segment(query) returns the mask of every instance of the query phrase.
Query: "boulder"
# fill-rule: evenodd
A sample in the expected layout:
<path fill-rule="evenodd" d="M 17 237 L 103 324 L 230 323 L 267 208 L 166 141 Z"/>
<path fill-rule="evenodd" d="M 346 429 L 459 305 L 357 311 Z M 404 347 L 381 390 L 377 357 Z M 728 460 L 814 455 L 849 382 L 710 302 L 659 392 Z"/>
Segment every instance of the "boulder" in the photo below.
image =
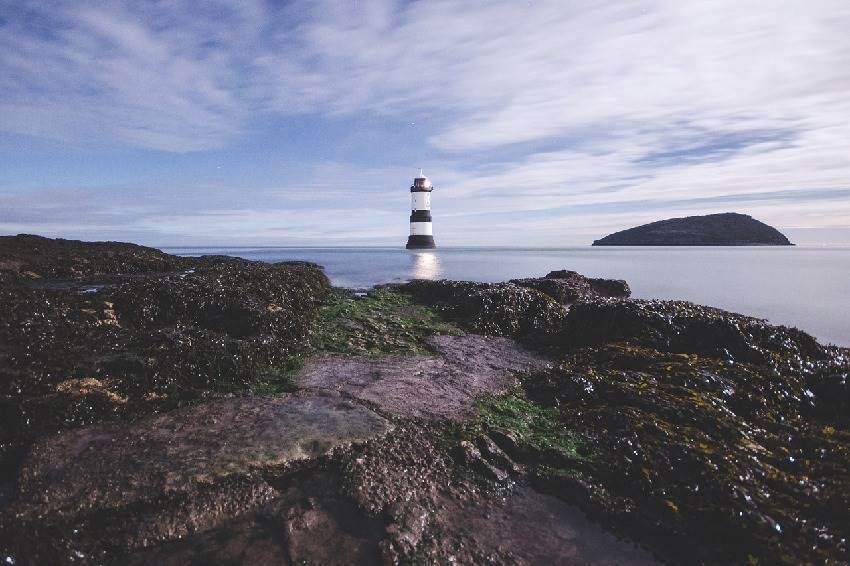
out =
<path fill-rule="evenodd" d="M 332 452 L 386 433 L 391 427 L 386 420 L 365 407 L 334 397 L 309 395 L 225 399 L 148 418 L 129 425 L 114 424 L 92 425 L 37 441 L 20 471 L 17 496 L 6 513 L 15 518 L 5 535 L 15 542 L 15 555 L 36 562 L 60 562 L 59 557 L 76 555 L 95 556 L 102 552 L 122 553 L 208 529 L 276 497 L 277 493 L 267 480 L 320 461 Z"/>
<path fill-rule="evenodd" d="M 433 306 L 448 317 L 476 333 L 497 336 L 509 336 L 532 340 L 558 331 L 565 321 L 566 311 L 561 304 L 547 294 L 511 283 L 490 284 L 439 280 L 415 280 L 396 287 L 401 291 L 412 295 L 415 300 Z"/>
<path fill-rule="evenodd" d="M 569 304 L 590 299 L 596 297 L 611 297 L 626 298 L 630 296 L 631 291 L 627 283 L 623 280 L 614 280 L 598 278 L 588 278 L 574 271 L 559 270 L 550 272 L 543 278 L 528 278 L 511 280 L 510 283 L 537 290 L 546 294 L 562 304 Z"/>
<path fill-rule="evenodd" d="M 561 426 L 580 435 L 587 458 L 577 466 L 541 470 L 537 485 L 570 500 L 579 501 L 600 520 L 655 547 L 671 563 L 779 563 L 788 559 L 804 563 L 845 562 L 849 556 L 845 536 L 850 517 L 850 440 L 846 420 L 836 422 L 833 411 L 823 411 L 821 405 L 834 403 L 811 390 L 811 375 L 788 370 L 776 371 L 770 366 L 736 362 L 690 354 L 677 354 L 623 344 L 585 348 L 567 356 L 560 365 L 527 381 L 528 396 L 547 406 L 559 406 Z M 838 355 L 823 363 L 847 377 L 850 364 Z"/>
<path fill-rule="evenodd" d="M 665 351 L 701 354 L 735 361 L 801 367 L 811 360 L 825 359 L 828 351 L 812 337 L 799 329 L 772 325 L 763 320 L 682 301 L 601 299 L 575 305 L 570 310 L 565 330 L 566 343 L 571 346 L 592 345 L 623 341 Z"/>
<path fill-rule="evenodd" d="M 471 414 L 476 398 L 482 395 L 500 393 L 516 383 L 517 376 L 545 367 L 546 360 L 531 353 L 509 338 L 468 335 L 464 336 L 434 335 L 425 341 L 438 355 L 394 355 L 378 357 L 334 355 L 320 356 L 307 361 L 298 378 L 299 386 L 312 389 L 340 391 L 392 415 L 409 418 L 462 420 Z"/>
<path fill-rule="evenodd" d="M 122 276 L 90 293 L 67 287 L 40 287 L 16 278 L 14 284 L 0 286 L 0 479 L 12 473 L 29 442 L 38 435 L 110 419 L 126 419 L 178 407 L 213 395 L 254 390 L 281 391 L 291 388 L 290 364 L 308 346 L 310 330 L 331 287 L 320 267 L 302 262 L 271 264 L 231 258 L 201 258 L 177 272 L 150 272 L 138 277 Z"/>

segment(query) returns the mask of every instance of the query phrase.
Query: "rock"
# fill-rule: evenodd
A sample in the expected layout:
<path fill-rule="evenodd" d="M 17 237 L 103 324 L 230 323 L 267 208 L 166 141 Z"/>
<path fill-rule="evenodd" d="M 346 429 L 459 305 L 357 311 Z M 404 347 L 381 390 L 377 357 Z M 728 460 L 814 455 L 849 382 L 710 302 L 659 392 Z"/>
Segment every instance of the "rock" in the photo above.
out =
<path fill-rule="evenodd" d="M 566 326 L 567 343 L 574 346 L 592 345 L 623 341 L 672 352 L 695 353 L 742 362 L 802 365 L 809 360 L 825 359 L 828 351 L 812 337 L 798 329 L 772 325 L 763 320 L 682 301 L 638 300 L 596 300 L 573 306 L 570 310 Z"/>
<path fill-rule="evenodd" d="M 456 562 L 460 564 L 511 564 L 522 565 L 545 564 L 618 564 L 649 565 L 657 563 L 649 552 L 613 535 L 589 520 L 578 508 L 566 504 L 555 497 L 538 493 L 528 488 L 518 488 L 512 493 L 474 503 L 441 497 L 439 504 L 441 510 L 434 520 L 434 530 L 441 533 L 429 555 L 432 563 Z"/>
<path fill-rule="evenodd" d="M 324 564 L 331 565 L 379 563 L 379 542 L 385 535 L 388 527 L 382 517 L 368 517 L 342 493 L 338 474 L 322 469 L 311 469 L 276 485 L 280 493 L 278 498 L 217 528 L 149 548 L 141 549 L 113 562 L 122 564 L 144 566 L 154 564 L 165 566 L 181 566 L 185 564 L 255 564 L 288 566 L 292 564 Z"/>
<path fill-rule="evenodd" d="M 560 270 L 551 272 L 543 278 L 528 278 L 511 280 L 510 283 L 540 291 L 548 295 L 560 303 L 567 304 L 590 299 L 594 297 L 611 297 L 628 298 L 631 293 L 629 286 L 625 281 L 594 278 L 588 278 L 574 271 Z"/>
<path fill-rule="evenodd" d="M 455 475 L 445 443 L 440 442 L 441 426 L 433 421 L 400 420 L 391 432 L 366 444 L 354 448 L 341 467 L 343 489 L 352 497 L 363 511 L 373 516 L 385 514 L 399 527 L 394 538 L 398 543 L 401 537 L 407 550 L 414 551 L 422 532 L 430 518 L 436 493 L 441 490 L 451 492 L 458 486 L 454 485 Z"/>
<path fill-rule="evenodd" d="M 498 284 L 482 284 L 469 282 L 417 280 L 396 287 L 401 291 L 412 295 L 416 300 L 435 307 L 451 319 L 457 321 L 474 332 L 486 335 L 515 337 L 531 340 L 557 331 L 565 321 L 566 310 L 555 300 L 546 294 L 510 283 Z"/>
<path fill-rule="evenodd" d="M 156 256 L 125 256 L 113 267 L 79 242 L 72 245 L 74 257 L 33 260 L 34 239 L 27 255 L 5 256 L 0 265 L 0 463 L 19 474 L 0 475 L 0 559 L 20 563 L 407 563 L 652 563 L 650 554 L 608 533 L 633 537 L 669 563 L 843 563 L 849 560 L 846 536 L 850 505 L 850 351 L 821 345 L 805 333 L 744 316 L 678 301 L 631 301 L 626 282 L 588 278 L 567 270 L 502 284 L 416 281 L 354 301 L 339 291 L 328 301 L 328 281 L 317 266 L 302 263 L 266 264 L 223 257 L 188 259 L 175 268 L 145 271 Z M 320 352 L 301 369 L 299 393 L 256 397 L 252 391 L 295 390 L 296 368 L 314 348 Z M 440 313 L 483 335 L 467 334 L 441 318 Z M 591 524 L 573 503 L 604 526 Z M 139 265 L 136 273 L 121 272 L 125 265 Z"/>
<path fill-rule="evenodd" d="M 522 468 L 509 457 L 489 436 L 481 435 L 475 439 L 475 445 L 484 459 L 495 467 L 514 475 L 518 475 L 522 472 Z"/>
<path fill-rule="evenodd" d="M 792 245 L 784 235 L 774 228 L 754 219 L 748 215 L 733 213 L 724 213 L 701 216 L 693 216 L 659 221 L 614 233 L 593 242 L 593 246 L 717 246 L 740 245 Z"/>
<path fill-rule="evenodd" d="M 508 455 L 513 458 L 519 459 L 523 457 L 523 453 L 517 433 L 504 429 L 494 429 L 489 431 L 489 436 L 496 444 L 500 448 Z"/>
<path fill-rule="evenodd" d="M 595 278 L 588 278 L 592 290 L 599 296 L 603 297 L 626 298 L 631 297 L 631 290 L 628 284 L 625 280 L 617 279 Z"/>
<path fill-rule="evenodd" d="M 159 250 L 133 244 L 117 242 L 83 242 L 75 240 L 53 239 L 32 235 L 0 236 L 0 272 L 6 272 L 23 279 L 36 279 L 79 278 L 118 274 L 134 274 L 172 271 L 187 265 L 190 260 L 170 255 Z"/>
<path fill-rule="evenodd" d="M 820 371 L 779 363 L 744 363 L 690 354 L 678 354 L 621 344 L 583 349 L 567 356 L 561 365 L 526 382 L 529 397 L 549 406 L 559 401 L 562 426 L 581 435 L 584 451 L 592 456 L 582 463 L 583 473 L 568 465 L 557 473 L 548 472 L 551 491 L 569 500 L 583 502 L 593 515 L 652 546 L 670 562 L 737 563 L 755 559 L 760 563 L 777 563 L 790 557 L 804 563 L 843 562 L 849 558 L 843 532 L 849 522 L 850 434 L 845 423 L 834 421 L 834 411 L 823 411 L 819 405 L 834 403 L 815 394 L 810 386 Z M 850 367 L 847 358 L 837 355 L 820 363 L 846 375 Z"/>
<path fill-rule="evenodd" d="M 327 355 L 312 359 L 306 363 L 298 378 L 299 385 L 304 388 L 339 391 L 371 404 L 380 410 L 398 416 L 429 419 L 446 418 L 458 420 L 468 416 L 477 397 L 483 394 L 502 392 L 516 381 L 516 376 L 544 366 L 545 360 L 529 352 L 508 338 L 469 335 L 463 336 L 433 336 L 426 341 L 440 356 L 406 355 L 394 355 L 377 358 L 354 356 Z"/>
<path fill-rule="evenodd" d="M 459 443 L 456 450 L 458 459 L 467 467 L 482 475 L 488 479 L 500 483 L 505 482 L 509 476 L 505 471 L 499 468 L 482 456 L 481 451 L 471 442 L 464 440 Z"/>
<path fill-rule="evenodd" d="M 124 321 L 147 330 L 188 325 L 238 338 L 271 333 L 288 334 L 290 338 L 304 337 L 312 319 L 303 315 L 317 310 L 329 290 L 327 278 L 316 266 L 300 262 L 271 264 L 259 262 L 249 262 L 230 258 L 226 261 L 214 262 L 208 259 L 193 269 L 177 275 L 143 281 L 119 286 L 113 294 L 116 310 Z"/>
<path fill-rule="evenodd" d="M 20 282 L 0 288 L 0 478 L 12 473 L 29 442 L 38 435 L 110 419 L 126 419 L 173 408 L 217 394 L 258 389 L 281 391 L 291 388 L 289 361 L 307 348 L 311 328 L 329 291 L 329 281 L 318 266 L 301 262 L 270 264 L 227 258 L 201 258 L 189 269 L 115 281 L 96 293 L 81 293 L 72 288 L 36 288 Z"/>
<path fill-rule="evenodd" d="M 44 559 L 70 551 L 90 555 L 105 550 L 125 552 L 213 528 L 225 521 L 273 499 L 279 494 L 266 480 L 328 456 L 332 451 L 385 434 L 391 427 L 386 420 L 362 406 L 338 398 L 314 396 L 282 396 L 222 400 L 149 418 L 131 425 L 96 425 L 71 431 L 39 441 L 21 468 L 17 496 L 10 509 L 16 520 L 14 531 L 18 556 Z M 95 525 L 107 525 L 102 532 L 93 531 Z M 49 541 L 42 538 L 48 529 L 52 533 Z"/>

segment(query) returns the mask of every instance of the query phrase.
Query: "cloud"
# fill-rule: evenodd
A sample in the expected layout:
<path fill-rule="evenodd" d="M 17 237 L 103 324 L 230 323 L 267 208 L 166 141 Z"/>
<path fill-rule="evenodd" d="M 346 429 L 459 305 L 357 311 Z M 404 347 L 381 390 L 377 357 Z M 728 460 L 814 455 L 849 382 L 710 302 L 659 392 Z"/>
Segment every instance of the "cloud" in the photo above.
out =
<path fill-rule="evenodd" d="M 563 1 L 297 1 L 281 5 L 254 0 L 237 3 L 24 2 L 4 16 L 0 36 L 0 129 L 10 135 L 51 139 L 93 151 L 114 145 L 179 153 L 229 149 L 256 139 L 258 125 L 282 116 L 301 116 L 317 121 L 368 115 L 380 120 L 417 122 L 444 193 L 446 240 L 483 241 L 483 235 L 451 220 L 495 213 L 511 216 L 511 224 L 537 222 L 529 234 L 585 238 L 578 226 L 619 229 L 675 210 L 710 211 L 732 206 L 759 211 L 765 221 L 812 227 L 850 226 L 844 203 L 850 181 L 850 5 L 844 0 L 705 1 L 641 0 L 635 2 Z M 401 164 L 370 159 L 332 165 L 317 160 L 303 164 L 306 182 L 240 188 L 300 229 L 262 232 L 279 243 L 308 228 L 283 210 L 327 207 L 319 185 L 357 191 L 382 223 L 397 213 L 395 200 L 386 200 L 386 188 L 407 182 Z M 170 198 L 180 201 L 179 192 L 199 197 L 191 205 L 185 197 L 179 221 L 145 220 L 139 229 L 175 235 L 184 225 L 206 231 L 208 215 L 226 204 L 184 186 Z M 265 224 L 266 214 L 260 205 L 236 208 L 216 221 L 232 226 L 234 238 L 244 226 Z M 333 227 L 319 227 L 312 238 L 335 240 L 337 228 L 380 240 L 380 233 L 341 213 Z M 573 228 L 561 229 L 539 217 L 546 212 Z M 357 180 L 347 176 L 354 167 L 362 172 Z M 297 135 L 283 126 L 280 136 Z M 568 215 L 585 210 L 582 220 Z"/>

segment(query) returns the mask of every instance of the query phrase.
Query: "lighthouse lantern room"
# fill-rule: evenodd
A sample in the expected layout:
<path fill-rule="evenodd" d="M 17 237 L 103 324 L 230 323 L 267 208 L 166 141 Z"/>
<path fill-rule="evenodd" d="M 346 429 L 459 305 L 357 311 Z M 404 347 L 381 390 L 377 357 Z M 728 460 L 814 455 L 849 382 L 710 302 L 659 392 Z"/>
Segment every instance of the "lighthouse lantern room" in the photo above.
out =
<path fill-rule="evenodd" d="M 411 199 L 410 234 L 406 247 L 408 249 L 431 249 L 436 247 L 433 236 L 430 197 L 433 186 L 420 168 L 420 175 L 414 179 L 414 184 L 410 187 Z"/>

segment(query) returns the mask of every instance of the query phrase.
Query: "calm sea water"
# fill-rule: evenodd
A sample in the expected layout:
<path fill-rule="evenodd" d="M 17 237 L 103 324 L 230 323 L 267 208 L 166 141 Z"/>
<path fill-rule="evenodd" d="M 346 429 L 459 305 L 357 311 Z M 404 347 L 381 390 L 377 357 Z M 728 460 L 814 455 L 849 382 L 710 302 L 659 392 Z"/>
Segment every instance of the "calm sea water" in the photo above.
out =
<path fill-rule="evenodd" d="M 307 260 L 322 264 L 334 285 L 348 287 L 368 287 L 380 283 L 404 281 L 413 278 L 441 278 L 495 282 L 513 278 L 541 276 L 554 269 L 572 269 L 589 276 L 627 279 L 637 298 L 683 299 L 767 319 L 774 323 L 796 326 L 827 342 L 850 347 L 850 247 L 797 247 L 651 247 L 583 247 L 556 249 L 478 248 L 444 248 L 432 251 L 410 251 L 394 248 L 172 248 L 167 251 L 184 255 L 223 254 L 264 261 Z"/>

